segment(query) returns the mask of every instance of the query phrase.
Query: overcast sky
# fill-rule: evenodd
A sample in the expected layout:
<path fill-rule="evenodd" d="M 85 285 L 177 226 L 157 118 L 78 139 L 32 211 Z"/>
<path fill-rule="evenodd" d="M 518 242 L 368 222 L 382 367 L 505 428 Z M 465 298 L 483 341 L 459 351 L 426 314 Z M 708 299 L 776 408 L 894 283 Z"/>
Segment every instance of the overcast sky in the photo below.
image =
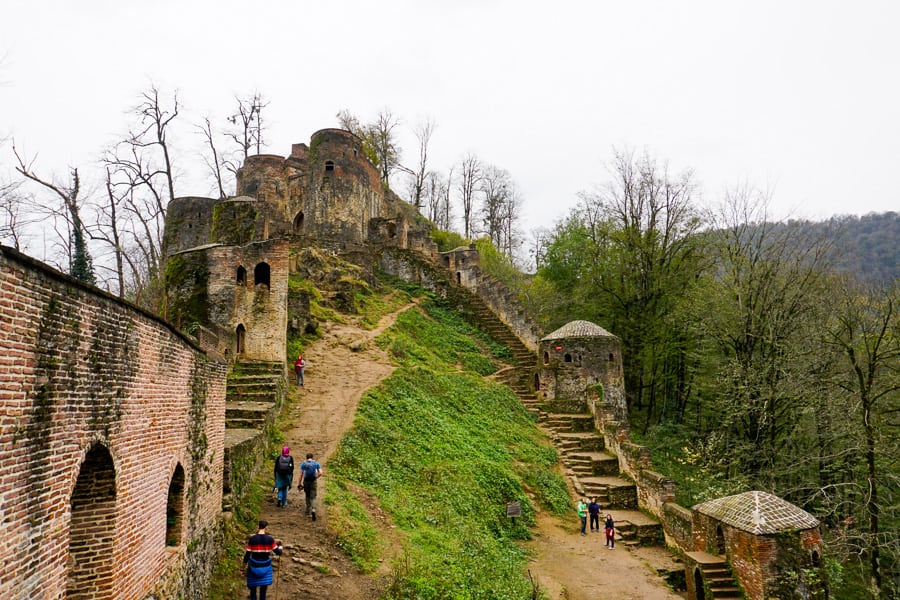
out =
<path fill-rule="evenodd" d="M 66 167 L 94 163 L 102 148 L 126 129 L 125 111 L 152 80 L 166 90 L 178 89 L 192 120 L 207 112 L 221 121 L 233 110 L 234 96 L 258 90 L 268 98 L 268 153 L 287 155 L 293 142 L 307 142 L 314 130 L 336 126 L 335 112 L 345 108 L 367 121 L 385 106 L 402 119 L 408 131 L 420 118 L 431 117 L 438 123 L 432 142 L 433 167 L 445 171 L 467 151 L 509 171 L 523 192 L 525 229 L 553 225 L 576 201 L 576 193 L 603 183 L 614 146 L 645 150 L 676 169 L 693 168 L 706 202 L 718 200 L 725 188 L 744 182 L 774 191 L 774 206 L 779 216 L 822 218 L 835 214 L 861 214 L 900 209 L 896 176 L 900 163 L 900 1 L 583 1 L 338 1 L 79 1 L 0 0 L 0 133 L 13 135 L 19 148 L 38 156 L 38 171 L 64 174 Z M 210 191 L 202 172 L 183 175 L 178 195 L 207 195 Z M 406 158 L 414 159 L 413 138 L 404 135 Z M 9 169 L 13 156 L 4 146 L 0 166 Z M 180 145 L 197 144 L 185 126 Z"/>

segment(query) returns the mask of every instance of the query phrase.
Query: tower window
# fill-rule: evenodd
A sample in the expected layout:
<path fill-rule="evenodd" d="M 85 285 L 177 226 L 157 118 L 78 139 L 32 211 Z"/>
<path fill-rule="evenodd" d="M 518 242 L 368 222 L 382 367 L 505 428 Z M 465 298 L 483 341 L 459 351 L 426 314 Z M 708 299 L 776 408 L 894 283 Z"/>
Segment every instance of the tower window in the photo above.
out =
<path fill-rule="evenodd" d="M 265 285 L 266 287 L 270 287 L 270 267 L 266 262 L 262 262 L 257 264 L 254 270 L 254 286 L 261 285 Z"/>
<path fill-rule="evenodd" d="M 328 172 L 333 172 L 335 168 L 334 162 L 329 160 L 325 162 L 325 171 Z"/>
<path fill-rule="evenodd" d="M 247 280 L 247 272 L 245 267 L 239 266 L 236 273 L 236 283 L 239 285 L 245 285 Z"/>

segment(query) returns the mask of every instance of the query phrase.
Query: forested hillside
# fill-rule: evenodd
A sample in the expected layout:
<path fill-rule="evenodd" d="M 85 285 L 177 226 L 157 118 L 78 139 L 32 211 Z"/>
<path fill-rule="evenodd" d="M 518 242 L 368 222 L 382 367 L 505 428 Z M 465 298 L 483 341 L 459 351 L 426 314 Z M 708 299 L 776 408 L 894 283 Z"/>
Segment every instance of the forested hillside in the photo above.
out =
<path fill-rule="evenodd" d="M 622 339 L 628 404 L 633 432 L 654 449 L 654 463 L 678 481 L 678 501 L 686 505 L 754 488 L 775 493 L 815 514 L 825 525 L 837 598 L 896 597 L 900 551 L 900 327 L 897 279 L 898 214 L 840 217 L 824 223 L 793 221 L 775 224 L 767 215 L 767 198 L 749 189 L 732 192 L 714 212 L 700 209 L 690 174 L 672 175 L 648 157 L 616 156 L 614 177 L 599 193 L 582 195 L 580 203 L 545 238 L 535 277 L 524 286 L 522 295 L 549 331 L 570 319 L 583 318 L 607 328 Z"/>

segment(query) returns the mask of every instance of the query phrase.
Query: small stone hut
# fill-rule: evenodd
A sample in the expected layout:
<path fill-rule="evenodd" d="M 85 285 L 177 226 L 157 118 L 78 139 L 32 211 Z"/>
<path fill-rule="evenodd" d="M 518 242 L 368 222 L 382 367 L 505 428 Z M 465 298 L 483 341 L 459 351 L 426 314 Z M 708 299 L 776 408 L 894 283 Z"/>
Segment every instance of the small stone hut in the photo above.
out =
<path fill-rule="evenodd" d="M 689 598 L 697 600 L 712 598 L 715 590 L 729 584 L 739 586 L 748 600 L 791 597 L 826 598 L 824 574 L 820 571 L 823 544 L 818 521 L 804 510 L 774 495 L 760 491 L 751 491 L 698 504 L 692 508 L 693 552 L 688 552 L 685 561 Z M 718 566 L 725 560 L 730 564 L 733 580 L 723 583 L 727 576 Z"/>
<path fill-rule="evenodd" d="M 596 324 L 581 319 L 569 323 L 542 338 L 539 343 L 539 365 L 534 382 L 535 390 L 543 392 L 546 402 L 558 404 L 562 402 L 572 403 L 572 406 L 557 406 L 562 410 L 582 410 L 593 396 L 592 388 L 598 384 L 602 385 L 602 401 L 618 415 L 624 416 L 626 410 L 623 384 L 624 380 L 620 341 L 617 337 Z"/>

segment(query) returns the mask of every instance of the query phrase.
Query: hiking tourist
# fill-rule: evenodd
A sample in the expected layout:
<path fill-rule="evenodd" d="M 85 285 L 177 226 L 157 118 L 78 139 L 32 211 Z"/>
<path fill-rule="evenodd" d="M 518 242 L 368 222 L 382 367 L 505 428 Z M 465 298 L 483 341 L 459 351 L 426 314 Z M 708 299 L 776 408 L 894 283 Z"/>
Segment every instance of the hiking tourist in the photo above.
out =
<path fill-rule="evenodd" d="M 297 386 L 304 386 L 304 373 L 306 362 L 302 354 L 299 354 L 294 364 L 294 368 L 297 379 Z"/>
<path fill-rule="evenodd" d="M 284 507 L 287 503 L 287 495 L 288 491 L 292 486 L 292 481 L 294 469 L 294 463 L 289 447 L 285 446 L 282 450 L 282 454 L 276 459 L 274 467 L 274 486 L 277 490 L 277 494 L 276 507 Z"/>
<path fill-rule="evenodd" d="M 596 502 L 596 498 L 592 497 L 588 509 L 590 520 L 590 532 L 600 532 L 599 521 L 599 517 L 600 505 Z"/>
<path fill-rule="evenodd" d="M 301 465 L 301 484 L 304 490 L 306 503 L 305 510 L 306 515 L 311 516 L 312 520 L 316 521 L 316 513 L 315 502 L 317 494 L 317 480 L 322 474 L 321 465 L 313 459 L 313 453 L 308 453 L 305 460 Z"/>
<path fill-rule="evenodd" d="M 587 509 L 586 498 L 581 498 L 578 502 L 576 507 L 577 513 L 580 519 L 581 525 L 580 532 L 582 536 L 586 535 L 587 517 Z"/>
<path fill-rule="evenodd" d="M 607 513 L 605 523 L 606 545 L 610 550 L 614 549 L 614 544 L 615 528 L 613 519 L 611 515 Z"/>
<path fill-rule="evenodd" d="M 268 586 L 272 584 L 273 578 L 272 558 L 271 553 L 281 556 L 283 552 L 281 542 L 275 540 L 272 536 L 267 534 L 266 530 L 268 523 L 264 520 L 260 520 L 258 524 L 258 532 L 249 537 L 243 561 L 243 573 L 246 577 L 250 600 L 257 600 L 257 590 L 259 590 L 258 600 L 266 600 Z"/>

